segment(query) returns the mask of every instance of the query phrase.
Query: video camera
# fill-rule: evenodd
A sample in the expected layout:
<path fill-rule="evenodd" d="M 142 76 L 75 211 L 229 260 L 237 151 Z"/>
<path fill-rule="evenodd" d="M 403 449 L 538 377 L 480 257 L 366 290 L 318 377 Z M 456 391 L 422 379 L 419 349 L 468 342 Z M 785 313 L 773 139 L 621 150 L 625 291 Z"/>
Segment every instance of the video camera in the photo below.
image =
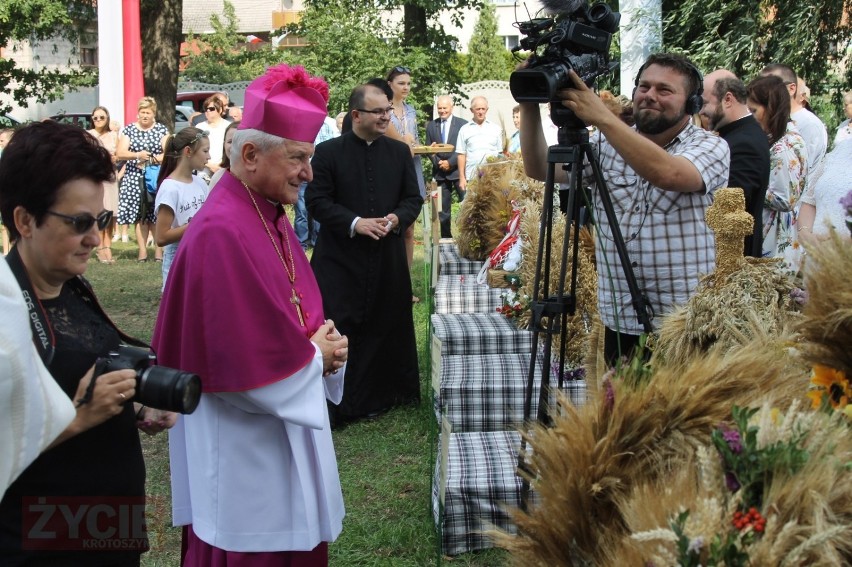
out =
<path fill-rule="evenodd" d="M 573 0 L 565 1 L 551 0 L 543 2 L 546 8 L 557 14 L 554 18 L 539 18 L 517 24 L 519 31 L 526 35 L 512 51 L 531 51 L 527 68 L 516 70 L 510 75 L 510 88 L 512 95 L 517 102 L 547 103 L 554 100 L 558 90 L 572 87 L 567 73 L 572 69 L 589 87 L 597 77 L 613 71 L 619 64 L 608 62 L 612 35 L 618 28 L 621 15 L 601 1 L 591 6 L 583 0 Z"/>

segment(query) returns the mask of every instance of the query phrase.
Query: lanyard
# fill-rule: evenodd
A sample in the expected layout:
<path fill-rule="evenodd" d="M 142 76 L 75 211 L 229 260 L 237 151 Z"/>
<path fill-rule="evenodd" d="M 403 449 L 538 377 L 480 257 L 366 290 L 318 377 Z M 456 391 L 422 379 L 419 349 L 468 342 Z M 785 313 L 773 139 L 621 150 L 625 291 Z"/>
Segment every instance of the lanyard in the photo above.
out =
<path fill-rule="evenodd" d="M 34 291 L 16 244 L 5 259 L 21 288 L 26 305 L 33 336 L 33 341 L 45 366 L 49 366 L 55 354 L 55 338 L 52 328 L 41 303 Z M 81 277 L 77 276 L 67 281 L 68 285 L 88 302 L 102 315 L 123 341 L 133 345 L 145 348 L 151 348 L 146 343 L 124 334 L 106 314 L 95 297 L 87 281 Z"/>

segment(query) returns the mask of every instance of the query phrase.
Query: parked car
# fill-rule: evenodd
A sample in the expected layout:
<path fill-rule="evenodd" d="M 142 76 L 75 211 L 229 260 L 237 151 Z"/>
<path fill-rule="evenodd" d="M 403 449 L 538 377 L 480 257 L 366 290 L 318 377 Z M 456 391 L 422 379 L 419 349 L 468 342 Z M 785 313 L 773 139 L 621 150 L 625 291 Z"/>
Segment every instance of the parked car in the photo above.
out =
<path fill-rule="evenodd" d="M 0 114 L 0 128 L 17 128 L 21 123 L 21 122 L 8 114 Z"/>
<path fill-rule="evenodd" d="M 219 91 L 191 91 L 189 92 L 181 92 L 177 93 L 177 105 L 189 107 L 195 112 L 203 113 L 203 102 L 209 97 L 217 93 Z"/>
<path fill-rule="evenodd" d="M 176 105 L 175 110 L 175 123 L 174 132 L 176 133 L 190 125 L 190 120 L 195 111 L 190 106 Z"/>
<path fill-rule="evenodd" d="M 91 113 L 87 112 L 88 113 L 64 113 L 51 116 L 50 119 L 60 123 L 74 125 L 78 126 L 86 130 L 89 130 L 93 128 L 93 122 L 91 118 Z"/>

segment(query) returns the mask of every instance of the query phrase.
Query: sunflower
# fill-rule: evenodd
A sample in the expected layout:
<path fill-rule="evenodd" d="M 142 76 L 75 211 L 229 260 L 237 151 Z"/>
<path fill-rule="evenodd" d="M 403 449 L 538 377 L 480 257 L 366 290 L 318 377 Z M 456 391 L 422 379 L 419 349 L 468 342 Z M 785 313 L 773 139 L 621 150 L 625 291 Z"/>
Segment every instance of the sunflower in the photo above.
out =
<path fill-rule="evenodd" d="M 822 404 L 823 398 L 826 394 L 833 409 L 843 409 L 847 408 L 852 392 L 849 381 L 843 372 L 829 367 L 818 364 L 814 366 L 811 381 L 811 383 L 818 387 L 807 392 L 812 401 L 813 408 L 818 409 Z"/>

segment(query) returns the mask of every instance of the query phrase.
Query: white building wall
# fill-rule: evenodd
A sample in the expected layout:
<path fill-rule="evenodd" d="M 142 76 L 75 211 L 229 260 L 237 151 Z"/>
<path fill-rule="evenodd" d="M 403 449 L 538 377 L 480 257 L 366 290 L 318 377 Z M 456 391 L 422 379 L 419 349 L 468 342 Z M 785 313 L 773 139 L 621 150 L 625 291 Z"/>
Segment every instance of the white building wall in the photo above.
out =
<path fill-rule="evenodd" d="M 18 67 L 38 71 L 45 69 L 67 71 L 72 68 L 69 62 L 76 65 L 80 62 L 75 45 L 62 38 L 38 43 L 34 46 L 27 41 L 15 42 L 4 48 L 4 55 L 15 61 Z M 90 87 L 74 92 L 69 92 L 62 98 L 56 101 L 39 104 L 34 97 L 29 99 L 26 108 L 15 102 L 9 94 L 0 92 L 0 100 L 13 106 L 9 114 L 20 121 L 39 120 L 63 112 L 90 112 L 97 104 L 97 87 Z"/>

